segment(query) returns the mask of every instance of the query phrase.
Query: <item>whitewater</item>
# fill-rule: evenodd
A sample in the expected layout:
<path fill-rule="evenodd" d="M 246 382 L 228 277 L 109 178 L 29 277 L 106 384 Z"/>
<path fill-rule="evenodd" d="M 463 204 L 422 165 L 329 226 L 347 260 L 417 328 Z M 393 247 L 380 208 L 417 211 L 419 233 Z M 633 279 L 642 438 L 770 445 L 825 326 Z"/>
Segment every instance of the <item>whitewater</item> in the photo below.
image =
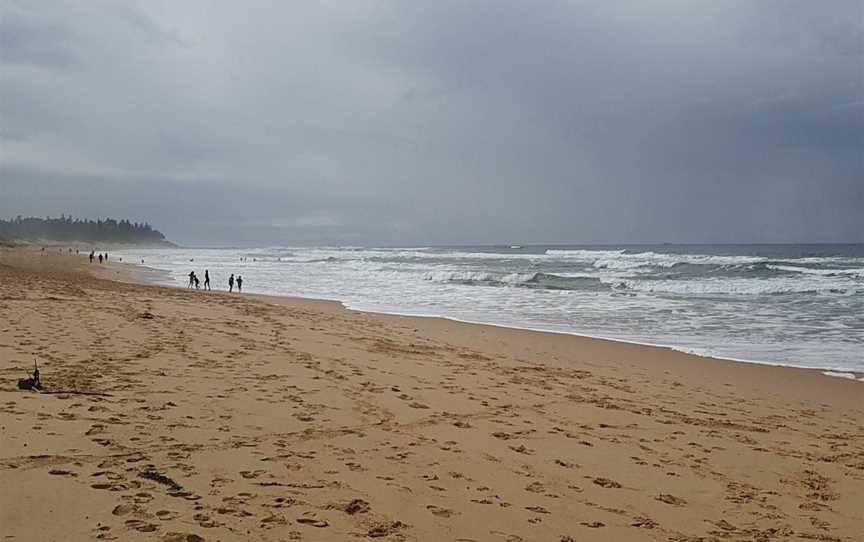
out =
<path fill-rule="evenodd" d="M 836 371 L 864 371 L 864 245 L 781 245 L 693 246 L 660 245 L 654 246 L 508 246 L 383 248 L 351 247 L 171 248 L 125 250 L 114 255 L 162 272 L 157 281 L 183 287 L 193 269 L 201 278 L 208 269 L 215 289 L 226 289 L 229 274 L 244 276 L 244 292 L 337 300 L 356 310 L 443 317 L 466 321 L 592 336 L 671 347 L 702 355 Z"/>

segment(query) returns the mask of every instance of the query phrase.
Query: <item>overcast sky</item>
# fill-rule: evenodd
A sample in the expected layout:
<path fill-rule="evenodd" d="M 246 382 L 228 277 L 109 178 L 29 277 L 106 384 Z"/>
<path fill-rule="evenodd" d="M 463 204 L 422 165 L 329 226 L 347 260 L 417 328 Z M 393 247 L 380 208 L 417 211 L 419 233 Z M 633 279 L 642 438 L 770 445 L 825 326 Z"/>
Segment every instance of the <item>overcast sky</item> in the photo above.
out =
<path fill-rule="evenodd" d="M 178 243 L 364 244 L 864 241 L 864 0 L 670 1 L 337 0 L 330 2 L 64 1 L 0 0 L 0 216 L 37 215 L 109 216 L 148 220 Z"/>

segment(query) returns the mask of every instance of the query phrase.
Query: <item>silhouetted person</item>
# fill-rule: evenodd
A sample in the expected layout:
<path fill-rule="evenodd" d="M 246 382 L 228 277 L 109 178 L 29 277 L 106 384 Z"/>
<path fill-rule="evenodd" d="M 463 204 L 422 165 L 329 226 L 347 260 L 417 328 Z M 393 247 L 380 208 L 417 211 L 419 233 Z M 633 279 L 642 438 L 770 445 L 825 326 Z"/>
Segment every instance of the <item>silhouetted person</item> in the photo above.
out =
<path fill-rule="evenodd" d="M 89 255 L 89 260 L 91 264 L 93 263 L 94 259 L 94 253 L 92 250 L 91 253 Z"/>
<path fill-rule="evenodd" d="M 190 271 L 189 276 L 189 282 L 187 288 L 192 288 L 194 284 L 195 279 L 195 275 L 194 271 Z"/>
<path fill-rule="evenodd" d="M 239 294 L 242 290 L 242 283 L 243 281 L 242 276 L 238 275 L 237 280 L 237 284 L 238 292 Z"/>
<path fill-rule="evenodd" d="M 210 290 L 210 282 L 209 271 L 205 269 L 204 286 L 205 290 Z"/>
<path fill-rule="evenodd" d="M 107 263 L 108 261 L 108 255 L 107 251 L 104 255 L 105 262 Z"/>
<path fill-rule="evenodd" d="M 103 262 L 103 257 L 101 253 L 98 256 L 99 263 L 102 264 Z"/>
<path fill-rule="evenodd" d="M 200 282 L 198 277 L 196 276 L 194 276 L 194 283 L 195 289 L 199 289 Z"/>
<path fill-rule="evenodd" d="M 228 282 L 229 286 L 229 292 L 233 292 L 234 280 L 234 274 L 232 273 L 229 278 Z"/>

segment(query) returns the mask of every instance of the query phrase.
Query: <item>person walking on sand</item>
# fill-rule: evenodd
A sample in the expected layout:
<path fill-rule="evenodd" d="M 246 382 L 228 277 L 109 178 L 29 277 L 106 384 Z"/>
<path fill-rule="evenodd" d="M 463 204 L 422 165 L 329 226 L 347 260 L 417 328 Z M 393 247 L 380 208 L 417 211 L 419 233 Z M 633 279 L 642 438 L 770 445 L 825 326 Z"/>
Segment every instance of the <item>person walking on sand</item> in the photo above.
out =
<path fill-rule="evenodd" d="M 200 282 L 198 277 L 196 276 L 194 276 L 194 285 L 196 290 L 200 289 L 199 288 Z"/>
<path fill-rule="evenodd" d="M 238 275 L 237 279 L 237 283 L 238 293 L 241 293 L 242 291 L 242 283 L 243 281 L 242 276 Z"/>
<path fill-rule="evenodd" d="M 194 271 L 190 271 L 189 275 L 189 281 L 187 287 L 188 288 L 192 288 L 194 284 L 195 276 L 195 275 Z"/>
<path fill-rule="evenodd" d="M 92 250 L 91 253 L 89 255 L 89 260 L 91 264 L 93 263 L 94 259 L 94 253 Z"/>
<path fill-rule="evenodd" d="M 209 271 L 205 269 L 204 285 L 204 289 L 209 291 L 210 289 L 211 291 L 210 282 Z"/>
<path fill-rule="evenodd" d="M 103 257 L 101 253 L 98 256 L 99 263 L 102 264 L 103 260 Z"/>
<path fill-rule="evenodd" d="M 234 280 L 234 274 L 232 273 L 229 278 L 228 285 L 229 283 L 229 292 L 233 292 Z"/>

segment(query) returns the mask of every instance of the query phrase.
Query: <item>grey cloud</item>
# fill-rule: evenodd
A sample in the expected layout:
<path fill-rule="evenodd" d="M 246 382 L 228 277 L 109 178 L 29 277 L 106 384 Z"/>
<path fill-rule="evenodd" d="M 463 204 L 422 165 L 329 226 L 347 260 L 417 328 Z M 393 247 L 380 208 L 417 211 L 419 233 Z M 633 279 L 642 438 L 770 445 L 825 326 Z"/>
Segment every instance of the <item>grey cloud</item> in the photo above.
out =
<path fill-rule="evenodd" d="M 34 17 L 27 17 L 24 13 L 8 12 L 0 15 L 0 62 L 7 64 L 30 65 L 30 66 L 60 68 L 70 66 L 77 60 L 70 46 L 71 36 L 68 30 L 57 24 L 41 21 Z"/>
<path fill-rule="evenodd" d="M 0 59 L 0 120 L 3 126 L 0 212 L 128 214 L 163 226 L 170 238 L 190 242 L 381 243 L 862 241 L 864 197 L 864 85 L 861 2 L 649 2 L 365 1 L 298 6 L 266 1 L 249 3 L 59 3 L 36 10 L 16 4 L 0 20 L 16 29 Z M 24 61 L 40 69 L 20 69 Z"/>

